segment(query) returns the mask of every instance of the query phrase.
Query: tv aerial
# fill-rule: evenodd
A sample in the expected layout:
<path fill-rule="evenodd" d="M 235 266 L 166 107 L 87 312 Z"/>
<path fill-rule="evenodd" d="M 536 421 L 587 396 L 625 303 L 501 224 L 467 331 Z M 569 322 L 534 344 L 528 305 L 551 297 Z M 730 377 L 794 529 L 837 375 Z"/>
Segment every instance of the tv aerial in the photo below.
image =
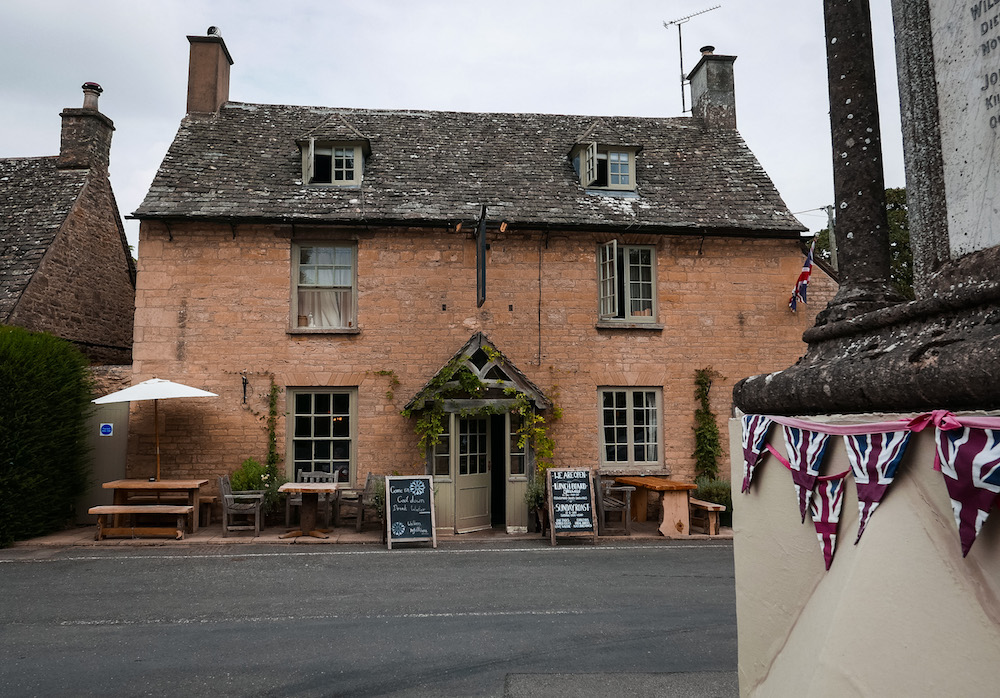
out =
<path fill-rule="evenodd" d="M 677 25 L 680 59 L 680 84 L 682 100 L 682 113 L 687 113 L 685 93 L 684 88 L 687 82 L 683 64 L 682 25 L 695 17 L 720 8 L 721 4 L 694 13 L 684 17 L 667 22 L 663 22 L 664 27 L 668 29 L 673 25 Z"/>

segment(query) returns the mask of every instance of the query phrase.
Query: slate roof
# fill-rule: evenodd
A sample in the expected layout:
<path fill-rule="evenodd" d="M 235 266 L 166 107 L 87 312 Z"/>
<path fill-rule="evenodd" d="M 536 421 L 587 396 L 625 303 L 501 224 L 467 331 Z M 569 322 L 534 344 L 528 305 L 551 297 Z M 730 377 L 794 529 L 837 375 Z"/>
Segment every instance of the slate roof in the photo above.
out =
<path fill-rule="evenodd" d="M 48 157 L 0 159 L 0 322 L 6 321 L 85 185 L 88 173 L 86 169 L 56 169 L 57 157 Z"/>
<path fill-rule="evenodd" d="M 767 175 L 736 131 L 705 129 L 697 119 L 338 109 L 228 102 L 217 115 L 186 115 L 142 205 L 132 215 L 137 218 L 191 218 L 224 220 L 438 225 L 475 220 L 483 203 L 491 220 L 507 219 L 519 227 L 607 229 L 721 231 L 796 237 L 804 228 L 789 212 Z M 298 139 L 333 128 L 355 140 L 359 134 L 371 143 L 362 186 L 351 189 L 303 185 Z M 637 161 L 637 193 L 619 194 L 587 192 L 580 185 L 568 153 L 585 136 L 606 143 L 642 146 Z"/>

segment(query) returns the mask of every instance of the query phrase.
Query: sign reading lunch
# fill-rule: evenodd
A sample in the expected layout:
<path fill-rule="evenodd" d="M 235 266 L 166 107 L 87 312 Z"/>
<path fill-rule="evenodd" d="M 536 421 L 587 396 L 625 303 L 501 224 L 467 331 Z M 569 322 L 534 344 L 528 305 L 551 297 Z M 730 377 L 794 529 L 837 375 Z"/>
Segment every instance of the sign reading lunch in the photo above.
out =
<path fill-rule="evenodd" d="M 595 523 L 592 472 L 588 469 L 549 469 L 546 474 L 549 499 L 552 541 L 554 545 L 556 535 L 580 533 L 597 536 Z"/>
<path fill-rule="evenodd" d="M 385 506 L 388 548 L 391 549 L 393 542 L 417 542 L 430 540 L 436 549 L 436 538 L 433 495 L 433 476 L 387 476 L 385 482 Z"/>
<path fill-rule="evenodd" d="M 929 0 L 930 14 L 947 207 L 950 250 L 953 258 L 972 252 L 1000 245 L 1000 0 Z"/>

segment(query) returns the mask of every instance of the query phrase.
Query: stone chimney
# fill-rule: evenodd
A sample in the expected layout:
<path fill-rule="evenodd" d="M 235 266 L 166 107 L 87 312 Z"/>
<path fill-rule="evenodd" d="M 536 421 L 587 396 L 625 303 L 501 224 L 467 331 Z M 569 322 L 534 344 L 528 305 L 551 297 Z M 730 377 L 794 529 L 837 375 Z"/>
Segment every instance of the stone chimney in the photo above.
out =
<path fill-rule="evenodd" d="M 187 36 L 190 46 L 189 75 L 187 101 L 187 113 L 217 113 L 222 105 L 229 100 L 229 87 L 230 67 L 233 62 L 218 27 L 208 27 L 207 36 Z"/>
<path fill-rule="evenodd" d="M 83 84 L 84 100 L 82 108 L 65 108 L 60 115 L 62 120 L 60 152 L 57 167 L 71 169 L 94 168 L 107 172 L 108 168 L 111 142 L 114 129 L 113 121 L 98 111 L 98 99 L 103 90 L 97 83 L 88 82 Z"/>
<path fill-rule="evenodd" d="M 736 129 L 736 117 L 734 83 L 734 68 L 735 56 L 714 55 L 714 46 L 706 46 L 701 48 L 702 56 L 699 62 L 688 76 L 691 88 L 692 115 L 702 120 L 708 128 Z"/>

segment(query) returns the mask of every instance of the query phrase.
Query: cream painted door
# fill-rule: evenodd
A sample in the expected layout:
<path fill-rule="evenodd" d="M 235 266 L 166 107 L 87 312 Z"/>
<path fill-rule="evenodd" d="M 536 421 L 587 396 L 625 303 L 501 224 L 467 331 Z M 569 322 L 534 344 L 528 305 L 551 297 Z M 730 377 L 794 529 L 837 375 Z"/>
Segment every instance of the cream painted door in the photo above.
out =
<path fill-rule="evenodd" d="M 489 423 L 487 418 L 458 418 L 458 436 L 456 454 L 456 532 L 461 533 L 484 529 L 491 527 L 491 514 L 490 509 L 491 491 Z"/>

